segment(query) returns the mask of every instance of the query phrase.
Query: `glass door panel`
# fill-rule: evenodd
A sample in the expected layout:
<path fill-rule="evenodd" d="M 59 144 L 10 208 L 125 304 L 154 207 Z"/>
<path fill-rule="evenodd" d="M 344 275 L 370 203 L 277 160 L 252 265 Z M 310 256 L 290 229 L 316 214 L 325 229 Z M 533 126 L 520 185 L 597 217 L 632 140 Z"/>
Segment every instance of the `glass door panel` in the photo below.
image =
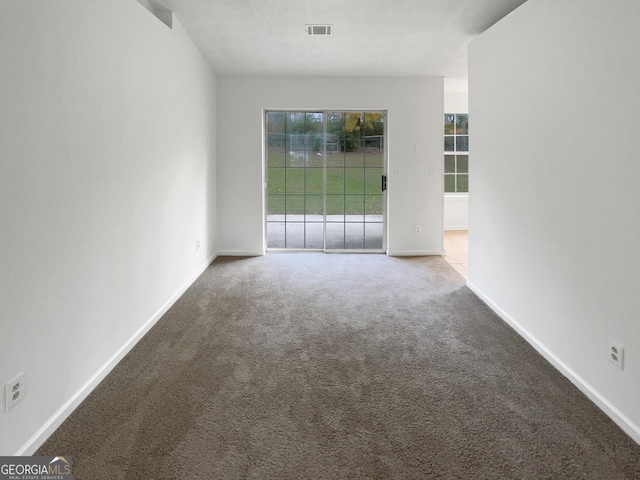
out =
<path fill-rule="evenodd" d="M 267 215 L 267 249 L 365 250 L 384 251 L 384 194 L 381 187 L 385 164 L 384 139 L 384 112 L 339 112 L 267 112 L 265 124 L 266 139 Z"/>
<path fill-rule="evenodd" d="M 384 171 L 385 134 L 384 113 L 380 112 L 363 112 L 363 149 L 365 153 L 365 167 L 364 171 L 365 181 L 364 215 L 365 219 L 365 249 L 382 249 L 384 245 L 384 200 L 381 182 Z"/>
<path fill-rule="evenodd" d="M 285 225 L 285 188 L 286 182 L 285 178 L 286 136 L 286 112 L 269 112 L 265 121 L 266 135 L 266 150 L 267 176 L 268 180 L 267 187 L 267 217 L 269 224 L 267 231 L 267 244 L 269 248 L 285 248 L 285 238 L 286 234 Z"/>

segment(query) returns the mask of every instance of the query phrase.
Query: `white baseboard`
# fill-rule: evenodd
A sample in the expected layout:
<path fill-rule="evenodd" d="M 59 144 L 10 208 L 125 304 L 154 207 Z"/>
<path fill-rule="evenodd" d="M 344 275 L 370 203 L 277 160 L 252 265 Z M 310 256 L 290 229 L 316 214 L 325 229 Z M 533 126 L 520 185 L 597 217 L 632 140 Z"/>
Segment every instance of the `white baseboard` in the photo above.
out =
<path fill-rule="evenodd" d="M 467 280 L 466 285 L 473 292 L 547 360 L 551 364 L 566 377 L 585 395 L 623 430 L 628 435 L 637 443 L 640 444 L 640 427 L 632 421 L 617 408 L 605 397 L 576 372 L 568 366 L 541 342 L 511 316 L 501 308 L 471 282 Z"/>
<path fill-rule="evenodd" d="M 405 251 L 397 251 L 389 250 L 387 253 L 388 256 L 440 256 L 445 255 L 444 250 L 427 250 Z"/>
<path fill-rule="evenodd" d="M 214 254 L 204 263 L 188 281 L 184 283 L 172 297 L 117 351 L 113 355 L 83 386 L 48 419 L 45 423 L 15 454 L 17 456 L 32 455 L 71 414 L 80 404 L 113 369 L 122 359 L 171 307 L 219 255 Z"/>
<path fill-rule="evenodd" d="M 444 229 L 446 231 L 466 231 L 468 230 L 468 226 L 445 226 Z"/>
<path fill-rule="evenodd" d="M 218 252 L 218 256 L 239 256 L 248 257 L 261 256 L 265 255 L 265 251 L 255 252 L 257 251 L 251 251 L 229 250 L 222 250 Z"/>

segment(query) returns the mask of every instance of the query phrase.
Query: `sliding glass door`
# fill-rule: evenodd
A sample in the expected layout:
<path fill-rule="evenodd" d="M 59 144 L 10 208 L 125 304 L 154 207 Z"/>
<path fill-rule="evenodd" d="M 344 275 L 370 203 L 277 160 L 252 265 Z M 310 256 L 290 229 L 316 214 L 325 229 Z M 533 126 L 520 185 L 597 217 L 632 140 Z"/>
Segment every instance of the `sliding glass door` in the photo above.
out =
<path fill-rule="evenodd" d="M 324 111 L 269 111 L 265 117 L 266 198 L 267 208 L 266 229 L 268 250 L 298 250 L 383 252 L 385 247 L 385 203 L 384 198 L 386 131 L 384 112 Z"/>

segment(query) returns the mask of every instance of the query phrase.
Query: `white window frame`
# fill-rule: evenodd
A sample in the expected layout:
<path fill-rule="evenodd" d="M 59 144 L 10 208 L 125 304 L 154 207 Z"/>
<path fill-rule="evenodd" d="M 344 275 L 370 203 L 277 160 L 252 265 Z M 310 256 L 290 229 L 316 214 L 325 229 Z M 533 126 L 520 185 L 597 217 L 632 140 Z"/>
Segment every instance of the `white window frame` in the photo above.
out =
<path fill-rule="evenodd" d="M 443 158 L 443 171 L 444 169 L 444 160 L 446 155 L 450 155 L 454 156 L 455 168 L 455 173 L 447 173 L 443 172 L 443 192 L 444 190 L 444 181 L 446 176 L 454 176 L 454 187 L 456 191 L 457 189 L 458 175 L 460 175 L 457 171 L 457 156 L 469 156 L 469 151 L 458 151 L 456 139 L 459 135 L 454 132 L 454 134 L 443 134 L 443 151 L 444 149 L 444 137 L 452 137 L 453 139 L 454 150 L 448 151 L 444 151 Z M 444 195 L 447 197 L 468 197 L 470 192 L 446 192 L 445 190 Z M 450 115 L 468 115 L 468 112 L 446 112 L 444 116 Z M 469 137 L 469 133 L 460 135 Z M 443 133 L 444 131 L 444 117 L 443 118 Z M 467 171 L 467 179 L 469 174 Z M 467 163 L 468 165 L 468 158 Z"/>

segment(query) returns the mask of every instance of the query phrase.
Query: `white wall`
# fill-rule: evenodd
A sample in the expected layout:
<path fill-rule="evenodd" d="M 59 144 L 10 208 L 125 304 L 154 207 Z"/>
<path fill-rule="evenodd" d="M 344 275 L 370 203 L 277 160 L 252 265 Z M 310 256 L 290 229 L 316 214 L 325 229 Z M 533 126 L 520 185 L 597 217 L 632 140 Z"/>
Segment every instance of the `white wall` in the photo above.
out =
<path fill-rule="evenodd" d="M 640 1 L 628 0 L 605 2 L 598 0 L 530 0 L 473 42 L 470 48 L 470 114 L 473 124 L 471 175 L 473 183 L 470 212 L 469 286 L 483 297 L 630 434 L 640 443 L 640 277 L 637 270 L 640 263 L 640 211 L 638 146 L 633 133 L 640 122 L 640 61 L 637 50 L 640 43 Z M 623 372 L 608 362 L 607 344 L 609 336 L 621 341 L 626 349 Z"/>
<path fill-rule="evenodd" d="M 2 156 L 0 167 L 0 386 L 24 370 L 26 377 L 25 399 L 8 413 L 0 412 L 0 455 L 31 453 L 107 372 L 143 330 L 151 324 L 209 262 L 215 250 L 215 76 L 177 22 L 172 31 L 138 3 L 130 0 L 60 0 L 54 1 L 24 0 L 0 3 L 0 141 Z M 196 253 L 195 239 L 202 241 Z"/>
<path fill-rule="evenodd" d="M 445 113 L 468 113 L 468 92 L 448 92 L 445 88 L 444 97 L 444 107 Z"/>
<path fill-rule="evenodd" d="M 264 253 L 263 168 L 263 148 L 262 133 L 263 109 L 338 109 L 388 110 L 389 195 L 388 210 L 388 252 L 393 255 L 414 254 L 441 254 L 443 249 L 442 231 L 443 187 L 442 137 L 443 99 L 443 78 L 370 78 L 336 77 L 219 77 L 218 82 L 218 162 L 219 244 L 220 253 L 258 255 Z M 415 225 L 422 226 L 422 235 L 415 234 Z"/>
<path fill-rule="evenodd" d="M 444 230 L 468 230 L 469 194 L 444 193 Z M 444 113 L 468 113 L 468 91 L 467 82 L 462 79 L 449 79 L 445 78 L 444 87 Z"/>
<path fill-rule="evenodd" d="M 444 196 L 444 230 L 468 230 L 469 208 L 469 194 L 445 193 Z"/>

